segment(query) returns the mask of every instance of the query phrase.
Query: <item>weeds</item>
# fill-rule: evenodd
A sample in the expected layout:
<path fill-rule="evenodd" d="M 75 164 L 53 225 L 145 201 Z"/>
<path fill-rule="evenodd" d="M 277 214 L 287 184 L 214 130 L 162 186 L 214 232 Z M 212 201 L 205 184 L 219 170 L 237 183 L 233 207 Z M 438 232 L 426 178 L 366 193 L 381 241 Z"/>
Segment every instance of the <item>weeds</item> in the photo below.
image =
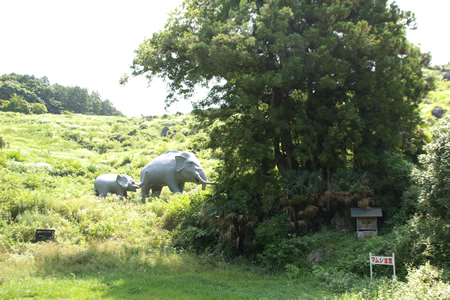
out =
<path fill-rule="evenodd" d="M 141 168 L 160 154 L 171 149 L 201 149 L 197 154 L 210 178 L 214 181 L 214 154 L 201 148 L 202 133 L 189 136 L 189 116 L 144 121 L 139 118 L 131 118 L 122 123 L 117 123 L 118 118 L 71 115 L 25 115 L 0 112 L 0 135 L 9 144 L 0 150 L 0 298 L 128 298 L 263 299 L 313 299 L 338 296 L 342 292 L 347 299 L 361 299 L 367 296 L 412 292 L 420 295 L 441 297 L 448 288 L 439 271 L 428 267 L 419 271 L 404 271 L 407 282 L 381 287 L 382 279 L 377 279 L 370 283 L 364 277 L 368 267 L 368 251 L 375 251 L 380 255 L 393 251 L 392 242 L 396 237 L 381 237 L 366 243 L 357 242 L 354 235 L 325 230 L 322 234 L 284 239 L 284 230 L 274 230 L 270 222 L 258 233 L 258 238 L 274 241 L 259 258 L 260 266 L 242 259 L 231 263 L 211 254 L 207 246 L 214 242 L 217 234 L 213 227 L 205 228 L 201 216 L 209 191 L 199 192 L 196 184 L 186 184 L 184 194 L 172 195 L 166 187 L 159 198 L 151 198 L 143 205 L 139 193 L 130 193 L 131 199 L 122 202 L 113 194 L 103 199 L 95 197 L 92 184 L 97 176 L 107 173 L 127 174 L 138 181 Z M 309 253 L 323 247 L 332 247 L 333 251 L 328 261 L 318 264 L 310 264 L 305 261 Z M 51 228 L 56 230 L 56 241 L 32 243 L 37 228 Z M 177 134 L 173 137 L 160 138 L 160 131 L 168 123 Z M 127 146 L 108 137 L 118 134 L 125 136 Z M 354 290 L 362 285 L 366 289 Z"/>

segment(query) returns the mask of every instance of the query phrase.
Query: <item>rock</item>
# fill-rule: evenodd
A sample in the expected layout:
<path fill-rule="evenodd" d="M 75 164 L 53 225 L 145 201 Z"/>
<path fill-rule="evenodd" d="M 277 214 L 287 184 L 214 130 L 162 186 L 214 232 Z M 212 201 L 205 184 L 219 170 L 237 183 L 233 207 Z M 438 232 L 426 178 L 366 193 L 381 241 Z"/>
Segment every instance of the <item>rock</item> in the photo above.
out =
<path fill-rule="evenodd" d="M 117 120 L 117 123 L 127 123 L 125 121 L 121 120 Z"/>
<path fill-rule="evenodd" d="M 111 138 L 119 142 L 121 141 L 122 136 L 123 135 L 119 134 Z"/>
<path fill-rule="evenodd" d="M 426 101 L 425 99 L 424 104 L 432 104 L 427 100 Z"/>
<path fill-rule="evenodd" d="M 344 230 L 348 229 L 348 222 L 343 212 L 336 212 L 335 216 L 333 217 L 332 222 L 337 226 L 335 227 L 339 230 Z"/>
<path fill-rule="evenodd" d="M 144 124 L 143 124 L 138 128 L 141 130 L 149 129 L 148 128 L 148 126 Z"/>
<path fill-rule="evenodd" d="M 450 73 L 446 73 L 444 74 L 442 79 L 445 80 L 450 80 Z"/>
<path fill-rule="evenodd" d="M 431 114 L 437 118 L 442 118 L 443 115 L 445 111 L 442 107 L 438 106 L 435 106 L 431 112 Z"/>
<path fill-rule="evenodd" d="M 161 132 L 161 136 L 164 137 L 166 137 L 168 132 L 169 132 L 170 128 L 169 130 L 169 127 L 165 126 L 162 130 Z"/>
<path fill-rule="evenodd" d="M 195 135 L 198 133 L 196 131 L 192 130 L 189 135 Z"/>
<path fill-rule="evenodd" d="M 299 232 L 304 233 L 302 234 L 307 234 L 308 230 L 308 226 L 306 222 L 304 220 L 300 220 L 296 223 L 298 224 Z"/>
<path fill-rule="evenodd" d="M 322 262 L 329 258 L 333 251 L 333 249 L 332 247 L 328 247 L 326 248 L 321 248 L 315 251 L 308 255 L 307 259 L 306 259 L 308 263 L 314 263 L 312 262 L 318 263 Z"/>
<path fill-rule="evenodd" d="M 144 116 L 146 117 L 142 117 L 142 119 L 150 122 L 151 121 L 154 119 L 156 119 L 159 117 L 157 116 Z"/>

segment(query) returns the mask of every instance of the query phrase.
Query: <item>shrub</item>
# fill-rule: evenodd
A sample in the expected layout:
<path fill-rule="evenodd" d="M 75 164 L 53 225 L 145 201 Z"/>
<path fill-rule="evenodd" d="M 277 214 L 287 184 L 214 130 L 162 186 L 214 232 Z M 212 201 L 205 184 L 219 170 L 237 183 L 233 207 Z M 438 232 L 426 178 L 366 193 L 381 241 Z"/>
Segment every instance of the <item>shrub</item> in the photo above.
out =
<path fill-rule="evenodd" d="M 9 99 L 9 102 L 4 104 L 2 107 L 2 111 L 17 112 L 26 114 L 30 114 L 31 112 L 30 104 L 22 97 L 15 94 Z"/>
<path fill-rule="evenodd" d="M 290 265 L 302 268 L 306 266 L 306 258 L 313 250 L 318 248 L 317 240 L 312 236 L 304 236 L 302 237 L 297 237 L 289 239 L 283 239 L 273 244 L 266 245 L 266 249 L 261 253 L 256 256 L 262 264 L 268 267 L 272 270 L 282 270 L 288 265 Z"/>
<path fill-rule="evenodd" d="M 125 156 L 122 160 L 120 164 L 118 165 L 120 166 L 124 166 L 131 163 L 132 162 L 132 158 L 128 157 L 130 156 Z"/>
<path fill-rule="evenodd" d="M 423 169 L 415 168 L 413 175 L 414 179 L 417 185 L 421 190 L 419 195 L 418 210 L 416 217 L 412 218 L 408 226 L 412 233 L 410 242 L 411 248 L 411 257 L 422 256 L 424 260 L 428 260 L 434 264 L 447 269 L 450 265 L 449 259 L 450 255 L 450 251 L 448 247 L 450 243 L 450 228 L 448 220 L 450 219 L 449 211 L 450 203 L 450 119 L 443 119 L 439 122 L 437 122 L 433 129 L 432 142 L 426 146 L 427 154 L 421 155 L 419 159 Z"/>
<path fill-rule="evenodd" d="M 165 211 L 162 218 L 165 229 L 173 231 L 173 241 L 175 246 L 179 248 L 187 248 L 197 252 L 201 252 L 206 250 L 216 242 L 216 233 L 215 228 L 204 223 L 203 206 L 208 196 L 206 191 L 195 192 L 173 195 L 170 199 L 165 207 Z"/>
<path fill-rule="evenodd" d="M 336 293 L 342 293 L 351 290 L 362 279 L 354 273 L 342 271 L 335 268 L 324 268 L 317 264 L 312 266 L 314 275 L 320 282 L 320 286 L 328 290 L 330 290 Z"/>
<path fill-rule="evenodd" d="M 30 108 L 31 112 L 31 113 L 36 114 L 43 114 L 48 112 L 46 106 L 40 103 L 32 103 Z"/>
<path fill-rule="evenodd" d="M 113 143 L 109 142 L 103 142 L 99 144 L 93 149 L 96 150 L 99 154 L 103 154 L 114 148 L 114 147 Z"/>
<path fill-rule="evenodd" d="M 89 172 L 85 166 L 79 160 L 71 159 L 61 159 L 55 162 L 54 162 L 52 175 L 63 176 L 83 176 L 87 174 Z"/>
<path fill-rule="evenodd" d="M 21 162 L 25 161 L 25 157 L 19 152 L 21 151 L 9 151 L 5 153 L 7 154 L 6 155 L 8 160 L 12 160 L 14 161 Z"/>
<path fill-rule="evenodd" d="M 0 136 L 0 149 L 6 148 L 7 143 L 3 136 Z"/>
<path fill-rule="evenodd" d="M 407 161 L 401 154 L 390 152 L 385 152 L 380 157 L 378 168 L 373 169 L 371 179 L 371 185 L 375 191 L 374 202 L 374 206 L 378 206 L 383 208 L 384 216 L 385 218 L 392 218 L 395 214 L 399 212 L 402 203 L 397 199 L 400 199 L 405 191 L 409 188 L 412 182 L 412 178 L 411 177 L 413 169 L 413 164 Z"/>
<path fill-rule="evenodd" d="M 255 242 L 261 246 L 268 245 L 275 243 L 281 239 L 288 238 L 289 232 L 291 234 L 292 228 L 286 215 L 284 214 L 279 214 L 262 222 L 256 227 L 255 232 Z"/>
<path fill-rule="evenodd" d="M 379 279 L 367 284 L 368 287 L 363 288 L 359 287 L 358 289 L 354 288 L 351 292 L 347 292 L 339 299 L 402 299 L 406 300 L 415 299 L 428 299 L 432 300 L 439 299 L 447 299 L 450 294 L 450 285 L 448 282 L 444 282 L 442 276 L 442 271 L 426 262 L 426 264 L 417 268 L 410 268 L 405 282 L 387 279 Z"/>

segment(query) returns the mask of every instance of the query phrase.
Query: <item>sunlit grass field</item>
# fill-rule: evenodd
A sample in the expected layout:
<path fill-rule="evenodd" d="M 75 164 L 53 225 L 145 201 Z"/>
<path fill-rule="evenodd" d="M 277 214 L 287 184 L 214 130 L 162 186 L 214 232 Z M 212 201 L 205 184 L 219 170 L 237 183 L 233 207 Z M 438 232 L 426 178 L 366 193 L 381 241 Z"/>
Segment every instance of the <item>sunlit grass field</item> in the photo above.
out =
<path fill-rule="evenodd" d="M 25 298 L 32 297 L 40 299 L 59 298 L 93 299 L 97 298 L 118 299 L 297 299 L 315 299 L 325 297 L 332 297 L 332 293 L 317 289 L 312 289 L 310 283 L 267 274 L 260 269 L 242 264 L 234 265 L 205 257 L 198 257 L 181 253 L 156 252 L 148 253 L 135 249 L 124 250 L 124 247 L 113 242 L 105 242 L 85 247 L 70 247 L 51 244 L 42 244 L 27 250 L 30 254 L 22 254 L 20 261 L 14 256 L 2 261 L 7 279 L 2 278 L 1 298 Z"/>
<path fill-rule="evenodd" d="M 151 198 L 142 203 L 139 192 L 129 193 L 131 198 L 121 201 L 113 194 L 102 200 L 94 195 L 93 183 L 97 176 L 107 173 L 128 174 L 138 182 L 140 170 L 151 160 L 168 150 L 195 151 L 210 180 L 215 182 L 217 160 L 215 154 L 203 147 L 208 134 L 197 129 L 191 115 L 125 118 L 74 115 L 28 115 L 0 112 L 0 299 L 11 299 L 234 299 L 410 299 L 410 295 L 429 295 L 428 299 L 444 299 L 448 285 L 439 281 L 437 271 L 428 266 L 403 283 L 393 283 L 387 270 L 380 270 L 378 278 L 370 282 L 365 254 L 372 247 L 382 247 L 386 244 L 381 237 L 368 244 L 357 241 L 353 233 L 339 233 L 328 231 L 311 240 L 321 247 L 323 243 L 334 246 L 334 255 L 327 264 L 302 269 L 289 265 L 276 271 L 246 259 L 226 259 L 218 253 L 196 253 L 174 246 L 172 229 L 191 211 L 208 199 L 210 190 L 200 191 L 200 186 L 187 183 L 185 193 L 174 195 L 164 188 L 160 198 Z M 33 243 L 36 229 L 50 229 L 56 230 L 55 241 Z M 363 262 L 358 267 L 363 277 L 337 270 L 355 268 L 355 264 Z M 428 275 L 429 281 L 421 280 Z"/>
<path fill-rule="evenodd" d="M 164 226 L 164 222 L 176 223 L 190 203 L 204 199 L 209 191 L 200 192 L 195 184 L 187 185 L 184 195 L 173 195 L 165 189 L 159 199 L 150 199 L 143 204 L 138 193 L 130 193 L 131 197 L 123 202 L 113 195 L 101 200 L 94 195 L 93 184 L 96 177 L 105 173 L 127 174 L 139 181 L 139 173 L 144 165 L 167 150 L 175 149 L 195 151 L 209 177 L 213 179 L 215 162 L 213 155 L 200 147 L 205 135 L 197 130 L 189 116 L 153 117 L 151 121 L 141 118 L 98 117 L 75 115 L 47 115 L 33 116 L 14 113 L 0 113 L 0 135 L 4 144 L 0 152 L 0 216 L 0 299 L 28 298 L 45 299 L 63 298 L 82 299 L 107 298 L 140 299 L 285 299 L 333 297 L 333 292 L 320 289 L 311 289 L 311 283 L 274 274 L 245 261 L 231 263 L 217 257 L 197 255 L 172 247 L 170 233 Z M 55 241 L 33 243 L 36 229 L 55 228 Z M 164 127 L 170 128 L 166 136 L 160 136 Z"/>

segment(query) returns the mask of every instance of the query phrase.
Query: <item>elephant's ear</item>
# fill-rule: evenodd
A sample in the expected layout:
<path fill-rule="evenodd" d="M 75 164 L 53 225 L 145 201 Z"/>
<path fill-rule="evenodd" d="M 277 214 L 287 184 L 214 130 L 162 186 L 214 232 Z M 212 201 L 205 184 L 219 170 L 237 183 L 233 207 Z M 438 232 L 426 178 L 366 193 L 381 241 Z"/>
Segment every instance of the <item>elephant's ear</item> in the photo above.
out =
<path fill-rule="evenodd" d="M 126 176 L 122 175 L 118 174 L 120 175 L 117 175 L 117 179 L 116 180 L 119 185 L 123 188 L 127 188 L 128 186 L 128 178 Z"/>
<path fill-rule="evenodd" d="M 186 158 L 180 155 L 176 155 L 178 156 L 175 156 L 176 164 L 176 171 L 179 172 L 184 168 L 185 164 Z"/>

